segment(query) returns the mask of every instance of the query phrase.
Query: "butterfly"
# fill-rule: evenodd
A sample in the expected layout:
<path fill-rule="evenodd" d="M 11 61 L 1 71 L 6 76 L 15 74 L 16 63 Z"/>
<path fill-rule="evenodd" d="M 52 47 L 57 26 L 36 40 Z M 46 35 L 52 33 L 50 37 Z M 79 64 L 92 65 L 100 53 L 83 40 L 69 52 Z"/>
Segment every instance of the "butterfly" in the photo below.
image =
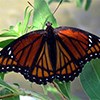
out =
<path fill-rule="evenodd" d="M 90 33 L 77 28 L 62 26 L 57 28 L 53 28 L 51 23 L 49 22 L 47 22 L 45 31 L 44 29 L 40 30 L 32 31 L 15 40 L 11 43 L 2 49 L 0 53 L 0 72 L 5 72 L 10 71 L 19 72 L 27 79 L 32 82 L 36 82 L 38 84 L 47 84 L 47 82 L 51 82 L 55 79 L 57 79 L 61 81 L 66 81 L 66 82 L 74 80 L 74 78 L 78 76 L 84 66 L 84 64 L 90 61 L 91 59 L 96 58 L 100 58 L 100 38 Z"/>

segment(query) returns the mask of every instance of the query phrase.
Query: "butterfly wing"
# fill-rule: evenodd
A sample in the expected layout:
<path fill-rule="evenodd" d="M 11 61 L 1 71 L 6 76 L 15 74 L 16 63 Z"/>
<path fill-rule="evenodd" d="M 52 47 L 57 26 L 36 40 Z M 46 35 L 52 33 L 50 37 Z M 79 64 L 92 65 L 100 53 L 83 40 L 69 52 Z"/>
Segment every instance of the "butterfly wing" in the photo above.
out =
<path fill-rule="evenodd" d="M 66 27 L 60 27 L 55 29 L 54 29 L 56 44 L 56 65 L 57 66 L 53 66 L 51 62 L 49 46 L 47 42 L 47 38 L 45 37 L 46 31 L 42 30 L 35 31 L 21 37 L 16 40 L 4 48 L 0 53 L 0 72 L 12 71 L 19 72 L 23 74 L 25 78 L 33 82 L 35 82 L 39 84 L 45 84 L 48 82 L 52 82 L 55 77 L 59 79 L 61 81 L 67 81 L 72 80 L 76 77 L 74 76 L 78 76 L 82 69 L 82 68 L 86 62 L 90 61 L 93 58 L 100 57 L 100 38 L 99 38 L 96 36 L 87 32 L 83 31 L 79 29 L 72 28 Z M 56 70 L 53 70 L 53 67 L 55 67 Z"/>
<path fill-rule="evenodd" d="M 82 69 L 82 68 L 86 62 L 87 62 L 94 58 L 99 57 L 100 59 L 100 38 L 98 38 L 98 37 L 94 35 L 79 29 L 68 27 L 60 27 L 55 29 L 56 39 L 57 56 L 56 73 L 56 78 L 57 78 L 62 81 L 63 79 L 63 81 L 67 81 L 71 80 L 71 81 L 76 77 L 74 76 L 78 76 Z"/>
<path fill-rule="evenodd" d="M 53 71 L 50 60 L 49 55 L 48 46 L 44 38 L 45 31 L 43 30 L 38 31 L 40 30 L 37 31 L 31 32 L 30 33 L 23 36 L 19 38 L 4 48 L 0 53 L 0 70 L 1 72 L 12 71 L 19 72 L 23 74 L 25 78 L 31 80 L 29 81 L 35 82 L 39 84 L 46 84 L 48 80 L 50 83 L 53 79 L 52 77 L 53 75 Z"/>

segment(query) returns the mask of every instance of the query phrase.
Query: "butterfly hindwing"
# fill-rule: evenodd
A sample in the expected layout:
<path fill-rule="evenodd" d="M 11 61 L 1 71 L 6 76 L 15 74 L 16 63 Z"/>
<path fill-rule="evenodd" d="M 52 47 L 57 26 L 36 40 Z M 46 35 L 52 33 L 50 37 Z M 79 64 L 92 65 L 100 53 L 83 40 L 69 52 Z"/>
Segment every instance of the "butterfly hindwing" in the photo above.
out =
<path fill-rule="evenodd" d="M 49 57 L 49 53 L 47 41 L 46 43 L 46 40 L 44 44 L 38 53 L 38 55 L 35 62 L 34 67 L 32 69 L 32 75 L 35 76 L 37 77 L 35 77 L 37 81 L 35 82 L 39 82 L 45 84 L 48 82 L 46 81 L 52 82 L 54 78 L 54 74 L 51 62 Z"/>
<path fill-rule="evenodd" d="M 78 76 L 82 69 L 82 67 L 79 67 L 76 63 L 75 65 L 74 61 L 72 57 L 68 52 L 69 51 L 65 49 L 59 41 L 57 41 L 57 46 L 56 44 L 57 48 L 57 57 L 56 72 L 56 78 L 60 80 L 61 81 L 67 81 L 71 80 L 71 81 L 76 77 L 74 76 Z"/>

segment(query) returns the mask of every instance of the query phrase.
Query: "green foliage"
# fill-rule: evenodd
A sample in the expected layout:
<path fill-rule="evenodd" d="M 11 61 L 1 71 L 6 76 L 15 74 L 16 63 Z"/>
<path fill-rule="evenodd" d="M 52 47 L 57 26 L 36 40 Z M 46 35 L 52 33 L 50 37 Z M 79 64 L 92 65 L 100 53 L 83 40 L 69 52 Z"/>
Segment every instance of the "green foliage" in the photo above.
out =
<path fill-rule="evenodd" d="M 0 33 L 0 37 L 13 37 L 14 39 L 20 37 L 21 36 L 30 30 L 30 28 L 28 24 L 30 20 L 32 10 L 28 11 L 29 9 L 28 8 L 30 7 L 26 7 L 24 15 L 24 21 L 23 22 L 19 22 L 14 26 L 9 26 L 11 27 L 7 30 L 3 30 L 5 31 L 1 34 Z"/>
<path fill-rule="evenodd" d="M 41 0 L 41 2 L 38 0 L 34 0 L 34 9 L 35 7 L 33 15 L 33 19 L 32 24 L 33 22 L 32 28 L 33 30 L 40 29 L 44 29 L 46 22 L 48 21 L 52 23 L 53 23 L 53 27 L 57 27 L 57 23 L 56 20 L 52 14 L 47 3 L 46 4 L 45 0 Z"/>
<path fill-rule="evenodd" d="M 77 7 L 82 8 L 83 6 L 86 11 L 89 9 L 89 8 L 91 4 L 92 0 L 47 0 L 49 5 L 50 4 L 53 2 L 67 2 L 71 3 L 72 2 L 76 2 Z"/>
<path fill-rule="evenodd" d="M 0 43 L 0 47 L 3 48 L 8 45 L 8 44 L 14 40 L 15 39 L 9 39 L 5 40 L 1 42 Z"/>
<path fill-rule="evenodd" d="M 57 80 L 54 81 L 57 88 L 60 92 L 61 93 L 63 94 L 64 98 L 68 98 L 70 100 L 71 99 L 70 86 L 70 82 L 61 82 Z"/>
<path fill-rule="evenodd" d="M 76 0 L 76 3 L 78 7 L 82 7 L 82 6 L 84 2 L 84 0 Z"/>
<path fill-rule="evenodd" d="M 47 0 L 48 4 L 51 4 L 53 2 L 58 2 L 58 3 L 63 1 L 64 2 L 70 2 L 72 0 Z"/>
<path fill-rule="evenodd" d="M 83 9 L 88 10 L 91 4 L 92 0 L 85 0 L 85 6 L 84 4 L 84 0 L 76 0 L 76 2 L 77 6 L 81 8 L 83 5 L 84 7 L 85 8 Z"/>
<path fill-rule="evenodd" d="M 83 71 L 80 76 L 81 83 L 85 91 L 88 95 L 91 100 L 100 100 L 100 69 L 99 71 L 100 67 L 100 59 L 94 59 L 96 60 L 92 60 L 91 62 L 86 64 Z"/>
<path fill-rule="evenodd" d="M 88 10 L 91 4 L 92 0 L 86 0 L 85 9 L 86 10 Z"/>
<path fill-rule="evenodd" d="M 0 88 L 1 86 L 0 93 L 0 99 L 7 100 L 19 100 L 18 91 L 19 90 L 17 90 L 11 86 L 9 85 L 0 78 Z"/>
<path fill-rule="evenodd" d="M 0 35 L 1 38 L 8 37 L 10 38 L 1 42 L 0 43 L 0 47 L 4 47 L 14 40 L 15 39 L 23 35 L 28 32 L 32 29 L 34 30 L 37 29 L 41 29 L 45 28 L 45 23 L 48 21 L 52 22 L 53 26 L 53 27 L 57 27 L 58 25 L 55 18 L 54 17 L 49 8 L 48 5 L 54 1 L 59 2 L 62 0 L 48 0 L 48 4 L 45 2 L 45 0 L 35 0 L 34 3 L 34 13 L 32 8 L 32 10 L 30 9 L 29 11 L 29 7 L 26 7 L 24 15 L 24 20 L 23 22 L 19 22 L 14 26 L 9 26 L 11 27 L 7 30 L 3 30 L 5 31 Z M 36 98 L 40 100 L 51 100 L 48 96 L 49 93 L 51 93 L 54 97 L 57 100 L 61 100 L 61 98 L 62 97 L 71 100 L 79 100 L 78 98 L 71 95 L 70 88 L 70 82 L 66 83 L 64 82 L 60 82 L 57 80 L 54 81 L 54 86 L 47 85 L 46 88 L 44 85 L 44 94 L 36 93 L 38 92 L 33 92 L 25 91 L 21 89 L 20 88 L 19 84 L 15 83 L 14 84 L 13 86 L 6 83 L 2 80 L 4 78 L 4 74 L 1 73 L 0 76 L 1 76 L 0 81 L 0 88 L 2 88 L 0 91 L 0 99 L 7 100 L 19 100 L 19 95 L 29 95 Z M 94 60 L 96 61 L 91 61 L 91 63 L 86 64 L 84 69 L 80 77 L 81 83 L 83 87 L 83 88 L 86 92 L 90 99 L 94 98 L 99 99 L 100 99 L 99 94 L 100 94 L 99 90 L 100 86 L 100 71 L 97 69 L 99 69 L 100 61 L 98 60 Z M 76 0 L 76 3 L 78 7 L 82 7 L 84 3 L 84 0 Z M 85 5 L 85 10 L 89 10 L 88 9 L 91 3 L 91 0 L 86 0 Z M 29 23 L 31 15 L 33 15 L 32 19 L 32 25 L 29 25 Z M 64 2 L 71 2 L 71 0 L 64 0 Z M 59 96 L 59 92 L 60 94 Z"/>
<path fill-rule="evenodd" d="M 3 81 L 4 78 L 5 73 L 4 75 L 4 73 L 0 73 L 0 77 Z"/>

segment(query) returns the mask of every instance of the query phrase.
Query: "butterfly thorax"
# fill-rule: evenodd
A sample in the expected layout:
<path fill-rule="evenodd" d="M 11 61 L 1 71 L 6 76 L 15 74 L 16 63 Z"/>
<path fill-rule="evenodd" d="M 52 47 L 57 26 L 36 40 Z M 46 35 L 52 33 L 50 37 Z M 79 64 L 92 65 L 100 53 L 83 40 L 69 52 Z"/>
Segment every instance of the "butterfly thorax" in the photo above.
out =
<path fill-rule="evenodd" d="M 54 71 L 56 67 L 56 43 L 54 30 L 50 23 L 48 22 L 46 30 L 47 32 L 47 41 L 49 53 L 50 58 Z"/>

